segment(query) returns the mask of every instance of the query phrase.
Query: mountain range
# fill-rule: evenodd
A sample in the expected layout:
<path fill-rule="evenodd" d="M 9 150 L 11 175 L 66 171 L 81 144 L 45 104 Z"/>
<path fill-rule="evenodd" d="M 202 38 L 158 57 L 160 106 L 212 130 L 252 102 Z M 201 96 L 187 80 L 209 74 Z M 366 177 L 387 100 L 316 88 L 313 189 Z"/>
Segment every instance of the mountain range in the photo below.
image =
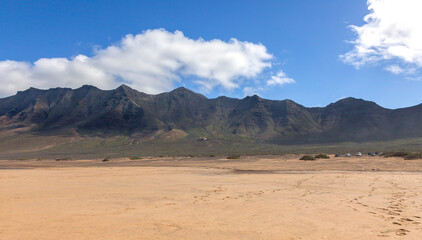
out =
<path fill-rule="evenodd" d="M 20 91 L 16 95 L 0 99 L 0 132 L 4 135 L 29 133 L 37 135 L 52 135 L 66 132 L 80 137 L 93 136 L 106 137 L 118 135 L 128 136 L 131 141 L 171 141 L 207 139 L 213 140 L 224 139 L 243 139 L 274 144 L 310 144 L 377 141 L 422 137 L 422 105 L 398 109 L 386 109 L 373 102 L 352 98 L 345 98 L 324 107 L 305 107 L 290 100 L 271 100 L 263 99 L 256 95 L 238 99 L 223 96 L 211 99 L 182 87 L 169 92 L 153 95 L 143 93 L 124 85 L 112 90 L 102 90 L 92 86 L 85 85 L 77 89 L 57 88 L 46 90 L 31 88 L 25 91 Z"/>

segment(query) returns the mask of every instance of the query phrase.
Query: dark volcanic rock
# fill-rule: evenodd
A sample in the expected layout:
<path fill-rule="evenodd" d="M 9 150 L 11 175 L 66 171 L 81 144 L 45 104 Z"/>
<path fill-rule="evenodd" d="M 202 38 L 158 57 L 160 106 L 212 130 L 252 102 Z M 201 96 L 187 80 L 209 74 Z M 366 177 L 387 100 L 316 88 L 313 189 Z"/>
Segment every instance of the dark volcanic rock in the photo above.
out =
<path fill-rule="evenodd" d="M 0 99 L 0 107 L 1 129 L 5 129 L 9 126 L 34 126 L 34 130 L 40 133 L 63 129 L 75 129 L 81 133 L 109 135 L 118 134 L 144 136 L 159 131 L 168 131 L 175 129 L 216 139 L 230 137 L 245 137 L 257 141 L 265 141 L 284 144 L 344 142 L 349 141 L 387 140 L 401 138 L 422 137 L 422 105 L 407 108 L 392 110 L 383 108 L 372 102 L 351 98 L 346 98 L 322 108 L 307 108 L 290 100 L 278 101 L 267 100 L 254 96 L 237 99 L 225 97 L 210 99 L 185 88 L 179 88 L 167 93 L 152 95 L 139 92 L 125 85 L 113 90 L 106 91 L 87 85 L 77 89 L 59 88 L 44 90 L 31 88 L 10 97 Z"/>

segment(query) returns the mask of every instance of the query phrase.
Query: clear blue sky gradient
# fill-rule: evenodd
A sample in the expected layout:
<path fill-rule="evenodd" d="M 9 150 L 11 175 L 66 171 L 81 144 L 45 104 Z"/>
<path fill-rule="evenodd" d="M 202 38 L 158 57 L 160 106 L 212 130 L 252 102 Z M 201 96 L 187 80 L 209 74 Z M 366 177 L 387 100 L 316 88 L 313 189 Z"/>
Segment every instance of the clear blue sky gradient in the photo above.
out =
<path fill-rule="evenodd" d="M 387 108 L 405 107 L 422 103 L 422 81 L 412 81 L 385 71 L 383 65 L 365 66 L 358 70 L 340 61 L 338 56 L 347 52 L 353 47 L 347 40 L 353 40 L 354 35 L 347 25 L 362 25 L 364 16 L 368 13 L 366 1 L 303 0 L 299 1 L 284 0 L 228 1 L 215 0 L 211 1 L 191 0 L 123 1 L 101 0 L 79 1 L 63 0 L 59 1 L 45 0 L 30 1 L 18 0 L 0 0 L 0 60 L 11 60 L 32 62 L 40 58 L 61 57 L 69 58 L 78 54 L 92 55 L 95 47 L 106 47 L 117 42 L 127 34 L 136 34 L 148 29 L 163 28 L 171 32 L 180 29 L 188 38 L 220 39 L 226 41 L 233 37 L 243 41 L 262 43 L 275 58 L 273 70 L 282 69 L 290 77 L 295 79 L 296 83 L 274 88 L 261 94 L 262 97 L 272 99 L 291 99 L 305 106 L 324 106 L 341 98 L 350 96 L 373 101 Z M 204 95 L 211 98 L 224 94 L 233 97 L 244 97 L 241 89 L 230 92 L 218 89 Z M 199 89 L 188 81 L 183 85 L 194 90 Z"/>

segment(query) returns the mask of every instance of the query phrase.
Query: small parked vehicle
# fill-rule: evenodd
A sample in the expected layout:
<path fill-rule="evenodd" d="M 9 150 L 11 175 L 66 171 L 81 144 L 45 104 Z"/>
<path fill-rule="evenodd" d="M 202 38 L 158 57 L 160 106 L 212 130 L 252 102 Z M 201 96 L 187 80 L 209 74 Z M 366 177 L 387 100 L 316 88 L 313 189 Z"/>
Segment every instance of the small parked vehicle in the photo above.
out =
<path fill-rule="evenodd" d="M 346 156 L 347 157 L 351 157 L 351 154 L 350 153 L 346 153 L 345 157 Z"/>
<path fill-rule="evenodd" d="M 335 157 L 340 157 L 340 154 L 335 154 Z"/>
<path fill-rule="evenodd" d="M 354 155 L 360 157 L 362 156 L 362 153 L 360 152 L 358 152 Z"/>

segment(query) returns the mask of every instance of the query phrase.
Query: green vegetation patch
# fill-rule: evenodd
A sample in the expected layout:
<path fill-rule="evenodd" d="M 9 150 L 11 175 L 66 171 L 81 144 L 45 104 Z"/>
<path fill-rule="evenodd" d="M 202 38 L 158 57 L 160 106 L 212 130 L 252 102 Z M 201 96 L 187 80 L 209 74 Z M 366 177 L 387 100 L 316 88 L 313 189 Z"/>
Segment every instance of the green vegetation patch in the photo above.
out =
<path fill-rule="evenodd" d="M 310 155 L 305 155 L 301 157 L 300 160 L 309 161 L 316 160 L 316 158 Z"/>
<path fill-rule="evenodd" d="M 422 153 L 413 153 L 409 155 L 408 155 L 405 157 L 403 158 L 406 160 L 411 160 L 422 159 Z"/>
<path fill-rule="evenodd" d="M 314 158 L 317 159 L 330 159 L 330 157 L 328 155 L 324 154 L 318 154 L 317 156 L 316 154 Z"/>
<path fill-rule="evenodd" d="M 229 155 L 228 154 L 227 159 L 239 159 L 240 157 L 240 155 L 238 154 L 231 154 L 233 155 Z"/>
<path fill-rule="evenodd" d="M 422 159 L 422 153 L 417 153 L 402 151 L 399 151 L 395 152 L 387 152 L 380 155 L 386 158 L 391 157 L 400 157 L 406 160 L 411 160 Z"/>
<path fill-rule="evenodd" d="M 380 155 L 386 158 L 393 157 L 399 157 L 406 158 L 407 156 L 412 155 L 412 153 L 403 151 L 399 151 L 395 152 L 387 152 Z"/>

